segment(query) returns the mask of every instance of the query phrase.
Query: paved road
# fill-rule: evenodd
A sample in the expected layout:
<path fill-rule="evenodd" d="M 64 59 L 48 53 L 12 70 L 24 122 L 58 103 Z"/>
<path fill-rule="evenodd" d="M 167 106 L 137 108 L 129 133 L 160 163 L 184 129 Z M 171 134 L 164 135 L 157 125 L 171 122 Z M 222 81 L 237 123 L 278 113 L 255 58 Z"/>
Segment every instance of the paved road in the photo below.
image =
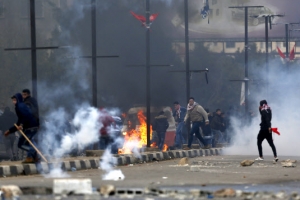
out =
<path fill-rule="evenodd" d="M 68 174 L 70 178 L 88 178 L 92 179 L 94 188 L 104 184 L 112 184 L 119 188 L 143 188 L 151 184 L 156 184 L 162 187 L 197 187 L 217 189 L 221 187 L 232 187 L 236 189 L 269 190 L 284 190 L 289 192 L 294 191 L 300 192 L 300 167 L 290 168 L 283 168 L 280 163 L 273 164 L 272 157 L 266 157 L 265 161 L 256 162 L 251 167 L 242 167 L 238 164 L 243 160 L 256 158 L 253 156 L 214 156 L 210 157 L 200 157 L 189 159 L 189 166 L 177 166 L 179 159 L 167 161 L 150 163 L 139 164 L 131 166 L 125 166 L 119 167 L 125 175 L 125 180 L 121 181 L 104 181 L 100 178 L 104 173 L 101 169 L 70 172 Z M 37 186 L 52 187 L 53 182 L 53 178 L 47 178 L 41 175 L 35 175 L 33 176 L 27 176 L 0 178 L 0 184 L 14 184 L 22 187 L 29 186 Z M 286 159 L 293 159 L 300 160 L 300 157 L 282 157 L 281 160 Z M 191 172 L 191 166 L 195 170 Z"/>

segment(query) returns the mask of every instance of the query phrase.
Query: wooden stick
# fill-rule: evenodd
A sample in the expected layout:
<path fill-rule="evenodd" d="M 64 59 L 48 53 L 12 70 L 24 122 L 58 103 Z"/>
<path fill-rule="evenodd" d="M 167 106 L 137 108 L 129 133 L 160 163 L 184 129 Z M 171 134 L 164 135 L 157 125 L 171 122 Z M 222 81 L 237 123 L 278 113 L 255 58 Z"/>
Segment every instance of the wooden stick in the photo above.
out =
<path fill-rule="evenodd" d="M 43 159 L 47 164 L 48 162 L 47 160 L 42 154 L 35 146 L 25 134 L 22 130 L 19 130 L 17 125 L 15 123 L 14 125 L 17 129 L 24 137 L 36 151 Z"/>

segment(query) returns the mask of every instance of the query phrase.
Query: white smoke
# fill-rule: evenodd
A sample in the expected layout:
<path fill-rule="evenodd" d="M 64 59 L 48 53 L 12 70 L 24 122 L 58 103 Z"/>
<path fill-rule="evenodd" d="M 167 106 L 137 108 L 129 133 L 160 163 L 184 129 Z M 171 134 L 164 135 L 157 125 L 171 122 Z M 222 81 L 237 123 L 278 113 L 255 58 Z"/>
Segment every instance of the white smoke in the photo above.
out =
<path fill-rule="evenodd" d="M 291 64 L 288 69 L 286 65 L 281 65 L 279 59 L 270 62 L 269 88 L 265 88 L 265 84 L 260 86 L 262 91 L 251 97 L 257 106 L 257 107 L 252 110 L 256 111 L 257 115 L 249 126 L 244 126 L 236 119 L 232 119 L 233 133 L 234 134 L 233 145 L 229 148 L 225 149 L 225 154 L 236 155 L 258 155 L 257 142 L 257 135 L 259 131 L 260 117 L 258 111 L 259 101 L 265 99 L 266 99 L 272 110 L 273 117 L 272 118 L 272 128 L 277 127 L 281 135 L 279 136 L 273 133 L 273 140 L 276 147 L 278 156 L 284 155 L 295 156 L 300 156 L 297 150 L 300 144 L 300 136 L 298 135 L 300 114 L 297 110 L 300 104 L 300 100 L 297 95 L 300 93 L 300 79 L 298 78 L 300 75 L 299 64 L 295 63 Z M 266 140 L 263 141 L 263 155 L 273 155 L 272 151 Z M 262 70 L 259 78 L 266 80 L 268 74 L 263 70 Z"/>
<path fill-rule="evenodd" d="M 109 148 L 107 149 L 106 149 L 101 159 L 100 164 L 101 169 L 104 170 L 105 173 L 102 177 L 103 180 L 115 180 L 113 181 L 124 180 L 125 178 L 125 177 L 121 171 L 122 170 L 117 169 L 114 169 L 114 165 L 115 166 L 117 162 L 116 158 L 112 155 Z"/>

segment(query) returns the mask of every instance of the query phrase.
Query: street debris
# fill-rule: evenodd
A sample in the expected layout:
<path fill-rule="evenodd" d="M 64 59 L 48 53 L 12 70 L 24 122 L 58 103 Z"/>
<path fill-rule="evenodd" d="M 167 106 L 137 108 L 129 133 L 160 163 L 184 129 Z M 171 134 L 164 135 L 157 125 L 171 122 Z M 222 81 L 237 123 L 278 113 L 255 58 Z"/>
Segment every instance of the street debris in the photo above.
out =
<path fill-rule="evenodd" d="M 289 159 L 281 161 L 282 168 L 283 167 L 295 167 L 298 165 L 296 163 L 298 162 L 296 160 L 292 160 Z"/>
<path fill-rule="evenodd" d="M 250 166 L 256 161 L 252 160 L 244 160 L 239 164 L 242 166 Z"/>
<path fill-rule="evenodd" d="M 100 187 L 100 194 L 105 197 L 111 196 L 115 194 L 115 186 L 113 185 L 104 185 Z"/>
<path fill-rule="evenodd" d="M 3 195 L 4 198 L 2 199 L 15 199 L 19 197 L 19 196 L 23 194 L 21 190 L 18 186 L 14 185 L 3 185 L 5 186 L 1 186 L 0 190 Z M 2 195 L 1 193 L 1 195 L 0 198 Z"/>
<path fill-rule="evenodd" d="M 234 189 L 229 188 L 225 189 L 217 190 L 218 191 L 214 192 L 214 196 L 217 197 L 222 198 L 231 197 L 235 197 L 236 195 L 236 193 Z"/>
<path fill-rule="evenodd" d="M 185 157 L 181 159 L 180 160 L 178 164 L 178 165 L 182 165 L 180 166 L 184 165 L 188 165 L 188 159 L 189 158 Z"/>
<path fill-rule="evenodd" d="M 198 166 L 191 166 L 190 169 L 191 172 L 199 172 L 200 171 L 200 167 Z"/>

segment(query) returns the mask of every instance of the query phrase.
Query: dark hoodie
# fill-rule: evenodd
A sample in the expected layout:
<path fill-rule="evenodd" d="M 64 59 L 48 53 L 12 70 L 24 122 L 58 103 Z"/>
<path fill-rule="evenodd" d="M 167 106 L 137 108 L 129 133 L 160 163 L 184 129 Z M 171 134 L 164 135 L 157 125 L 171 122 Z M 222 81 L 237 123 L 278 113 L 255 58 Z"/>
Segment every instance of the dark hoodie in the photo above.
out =
<path fill-rule="evenodd" d="M 269 130 L 267 129 L 271 128 L 272 112 L 270 108 L 267 104 L 267 101 L 266 100 L 262 100 L 261 102 L 260 100 L 260 106 L 259 111 L 261 115 L 261 120 L 260 127 L 261 125 L 261 130 Z"/>
<path fill-rule="evenodd" d="M 25 130 L 29 128 L 38 127 L 38 123 L 34 116 L 33 115 L 31 110 L 26 105 L 23 101 L 22 96 L 20 93 L 18 93 L 13 96 L 14 97 L 17 99 L 17 102 L 15 106 L 15 111 L 17 115 L 18 119 L 17 123 L 16 123 L 18 126 L 23 125 L 23 129 Z M 10 133 L 16 132 L 17 130 L 15 126 L 13 126 L 9 129 Z"/>
<path fill-rule="evenodd" d="M 160 115 L 156 117 L 155 116 L 155 120 L 152 127 L 154 131 L 155 130 L 157 132 L 166 132 L 167 128 L 168 130 L 169 124 L 167 118 L 165 115 L 160 113 Z"/>

